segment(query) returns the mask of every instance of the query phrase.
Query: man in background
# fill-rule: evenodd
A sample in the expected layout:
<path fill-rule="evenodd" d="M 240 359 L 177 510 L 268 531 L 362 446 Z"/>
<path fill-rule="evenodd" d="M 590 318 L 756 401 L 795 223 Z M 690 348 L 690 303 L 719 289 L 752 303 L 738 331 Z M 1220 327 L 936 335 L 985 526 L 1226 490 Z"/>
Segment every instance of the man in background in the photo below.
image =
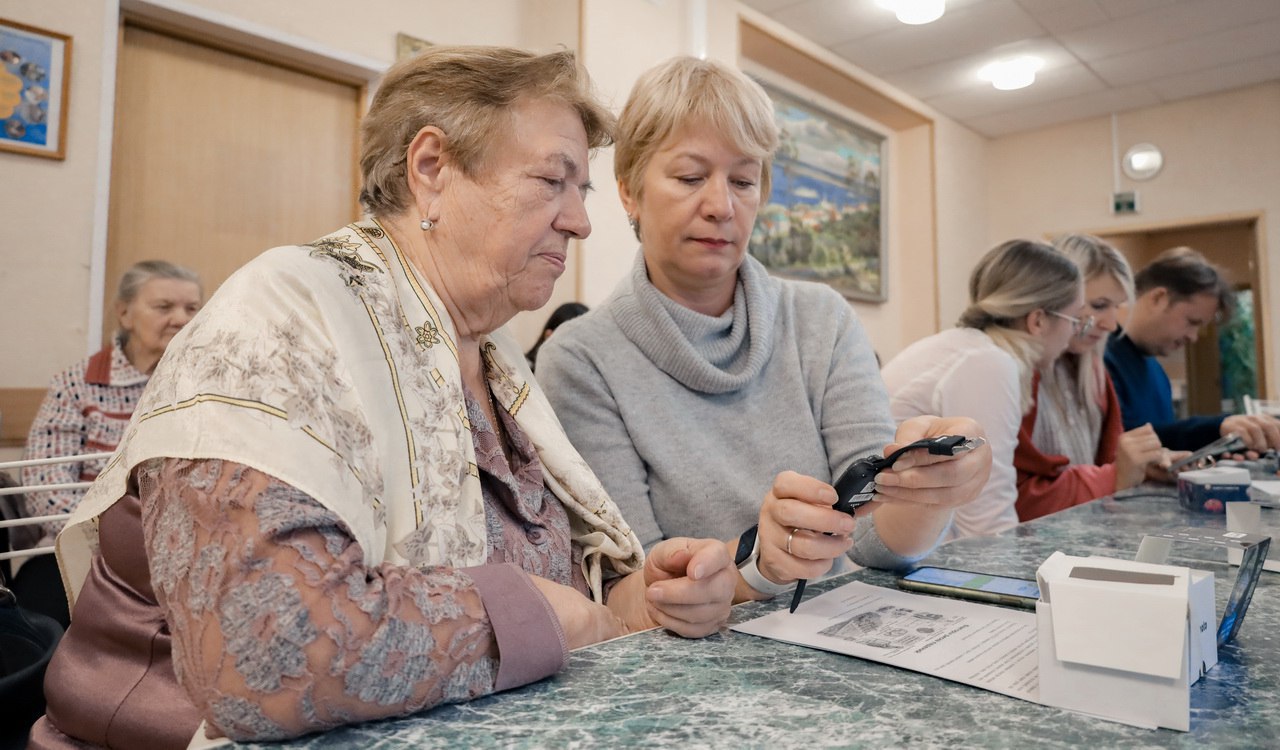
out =
<path fill-rule="evenodd" d="M 1233 306 L 1232 290 L 1220 270 L 1193 249 L 1183 247 L 1166 250 L 1138 273 L 1134 280 L 1136 297 L 1126 326 L 1112 334 L 1106 347 L 1105 364 L 1113 381 L 1121 407 L 1124 430 L 1130 430 L 1150 422 L 1166 448 L 1177 450 L 1196 450 L 1231 432 L 1243 439 L 1248 449 L 1258 451 L 1280 448 L 1280 421 L 1272 417 L 1223 414 L 1174 419 L 1170 381 L 1155 357 L 1168 355 L 1197 340 L 1200 329 L 1219 315 L 1228 318 Z"/>

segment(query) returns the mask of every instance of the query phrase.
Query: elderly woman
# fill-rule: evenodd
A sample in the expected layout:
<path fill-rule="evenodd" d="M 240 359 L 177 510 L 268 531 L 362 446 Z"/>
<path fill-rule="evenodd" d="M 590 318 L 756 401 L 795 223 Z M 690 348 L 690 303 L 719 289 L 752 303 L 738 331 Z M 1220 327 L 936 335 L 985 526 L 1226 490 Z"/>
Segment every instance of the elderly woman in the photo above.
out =
<path fill-rule="evenodd" d="M 982 434 L 973 420 L 913 420 L 895 431 L 871 346 L 850 305 L 828 286 L 775 279 L 746 251 L 760 202 L 768 194 L 771 158 L 780 138 L 770 102 L 761 88 L 743 74 L 716 62 L 678 57 L 640 77 L 621 115 L 614 162 L 621 197 L 641 245 L 631 272 L 604 305 L 562 327 L 541 349 L 538 373 L 567 431 L 617 501 L 646 546 L 679 535 L 717 536 L 739 555 L 738 599 L 761 599 L 790 589 L 797 579 L 817 578 L 848 556 L 865 565 L 898 568 L 927 555 L 949 523 L 952 507 L 971 499 L 989 471 L 990 453 L 985 447 L 945 463 L 912 453 L 878 478 L 881 504 L 859 520 L 831 508 L 837 497 L 830 481 L 854 460 L 928 436 L 950 433 Z"/>
<path fill-rule="evenodd" d="M 503 48 L 436 47 L 389 70 L 362 127 L 363 202 L 373 216 L 306 245 L 269 250 L 229 279 L 171 349 L 154 377 L 124 444 L 58 542 L 66 574 L 75 584 L 74 620 L 48 671 L 48 719 L 34 730 L 36 746 L 76 740 L 120 746 L 185 746 L 201 718 L 234 739 L 279 738 L 468 699 L 538 680 L 560 669 L 568 649 L 657 624 L 689 637 L 715 632 L 726 620 L 735 577 L 724 547 L 715 541 L 675 540 L 645 556 L 632 531 L 562 432 L 512 337 L 495 330 L 519 311 L 542 307 L 563 270 L 569 243 L 591 231 L 584 208 L 590 151 L 609 142 L 612 122 L 569 52 L 540 56 Z"/>
<path fill-rule="evenodd" d="M 190 321 L 202 304 L 203 293 L 199 278 L 193 271 L 162 260 L 147 260 L 132 265 L 121 277 L 114 305 L 118 329 L 110 344 L 91 357 L 54 376 L 28 435 L 24 459 L 67 457 L 115 450 L 154 369 L 173 337 Z M 41 611 L 67 624 L 66 600 L 54 557 L 45 555 L 27 561 L 15 586 L 26 607 Z M 22 482 L 27 485 L 67 484 L 93 480 L 107 463 L 100 459 L 24 468 Z M 71 513 L 83 498 L 83 489 L 26 492 L 26 513 L 31 516 Z M 34 546 L 51 546 L 62 522 L 43 525 L 41 538 Z"/>
<path fill-rule="evenodd" d="M 1073 262 L 1047 244 L 1024 240 L 1010 240 L 989 250 L 971 272 L 969 287 L 970 306 L 961 314 L 958 325 L 913 343 L 885 365 L 882 376 L 891 395 L 894 418 L 907 419 L 920 414 L 939 412 L 947 416 L 982 419 L 994 454 L 993 469 L 977 500 L 958 511 L 951 535 L 957 537 L 994 534 L 1018 525 L 1017 490 L 1013 458 L 1022 417 L 1034 405 L 1031 386 L 1034 371 L 1053 362 L 1067 347 L 1072 338 L 1086 329 L 1081 273 Z"/>
<path fill-rule="evenodd" d="M 1102 351 L 1108 336 L 1119 328 L 1119 309 L 1133 299 L 1133 274 L 1120 251 L 1098 238 L 1086 235 L 1067 235 L 1055 241 L 1055 246 L 1078 265 L 1084 277 L 1086 309 L 1092 324 L 1071 339 L 1064 353 L 1036 374 L 1032 383 L 1034 404 L 1023 417 L 1014 458 L 1018 486 L 1017 515 L 1024 522 L 1138 485 L 1149 475 L 1159 479 L 1158 465 L 1168 457 L 1152 425 L 1148 424 L 1123 432 L 1120 409 L 1113 383 L 1103 366 Z"/>

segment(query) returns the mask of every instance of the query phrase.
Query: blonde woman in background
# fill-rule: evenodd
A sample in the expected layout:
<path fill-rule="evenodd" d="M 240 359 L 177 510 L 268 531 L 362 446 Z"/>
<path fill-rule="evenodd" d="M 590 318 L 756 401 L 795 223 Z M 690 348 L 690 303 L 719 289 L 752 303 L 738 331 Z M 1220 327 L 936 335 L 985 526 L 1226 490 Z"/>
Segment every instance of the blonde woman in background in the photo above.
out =
<path fill-rule="evenodd" d="M 1086 310 L 1091 324 L 1071 340 L 1064 354 L 1037 374 L 1032 384 L 1035 403 L 1023 418 L 1014 459 L 1018 480 L 1017 515 L 1022 522 L 1047 515 L 1141 483 L 1161 461 L 1168 463 L 1167 454 L 1152 426 L 1147 424 L 1122 433 L 1122 417 L 1114 386 L 1102 363 L 1102 349 L 1108 336 L 1118 329 L 1120 308 L 1133 300 L 1133 272 L 1120 252 L 1102 240 L 1088 235 L 1066 235 L 1055 242 L 1057 248 L 1078 265 L 1085 279 Z"/>
<path fill-rule="evenodd" d="M 979 261 L 970 278 L 970 305 L 962 314 L 957 327 L 917 341 L 891 360 L 882 371 L 890 395 L 893 418 L 900 421 L 924 414 L 971 418 L 984 425 L 993 453 L 992 471 L 977 500 L 957 509 L 948 538 L 999 533 L 1019 523 L 1015 507 L 1017 492 L 1013 457 L 1022 416 L 1032 405 L 1031 383 L 1034 370 L 1057 358 L 1086 323 L 1080 317 L 1085 300 L 1080 271 L 1068 258 L 1044 243 L 1014 239 L 993 248 Z"/>

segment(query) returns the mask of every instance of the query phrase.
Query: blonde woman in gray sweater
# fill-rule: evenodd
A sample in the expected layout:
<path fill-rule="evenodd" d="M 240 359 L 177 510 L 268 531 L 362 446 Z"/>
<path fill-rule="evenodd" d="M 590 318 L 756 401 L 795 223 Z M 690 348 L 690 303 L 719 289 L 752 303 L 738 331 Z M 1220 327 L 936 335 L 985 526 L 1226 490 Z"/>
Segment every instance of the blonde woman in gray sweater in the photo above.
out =
<path fill-rule="evenodd" d="M 746 251 L 760 201 L 768 195 L 771 157 L 779 142 L 771 104 L 761 88 L 739 72 L 712 61 L 677 57 L 640 77 L 621 115 L 615 146 L 615 170 L 623 203 L 641 244 L 632 271 L 604 305 L 562 327 L 540 352 L 538 376 L 571 439 L 602 481 L 645 546 L 684 534 L 718 537 L 735 553 L 740 571 L 736 600 L 766 598 L 853 561 L 876 567 L 901 568 L 930 553 L 950 522 L 953 508 L 974 498 L 990 470 L 991 453 L 984 447 L 950 460 L 911 452 L 878 478 L 881 500 L 852 517 L 831 508 L 837 496 L 830 482 L 853 461 L 929 436 L 946 434 L 983 435 L 973 419 L 919 418 L 895 428 L 871 346 L 851 307 L 828 286 L 774 279 Z"/>

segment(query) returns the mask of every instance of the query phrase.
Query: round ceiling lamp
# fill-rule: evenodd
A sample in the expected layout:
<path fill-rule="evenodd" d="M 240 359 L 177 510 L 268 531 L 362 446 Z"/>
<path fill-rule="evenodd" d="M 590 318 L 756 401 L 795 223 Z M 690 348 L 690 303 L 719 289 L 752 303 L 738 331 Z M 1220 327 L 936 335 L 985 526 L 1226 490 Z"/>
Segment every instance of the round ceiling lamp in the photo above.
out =
<path fill-rule="evenodd" d="M 1148 180 L 1156 176 L 1161 170 L 1163 166 L 1163 155 L 1159 148 L 1149 143 L 1140 143 L 1128 149 L 1122 160 L 1122 169 L 1129 178 L 1139 181 Z"/>
<path fill-rule="evenodd" d="M 898 20 L 904 24 L 917 25 L 928 24 L 940 18 L 945 13 L 945 0 L 877 0 L 878 5 L 894 12 Z"/>
<path fill-rule="evenodd" d="M 990 82 L 994 88 L 1001 90 L 1014 90 L 1024 88 L 1034 83 L 1036 74 L 1043 66 L 1043 62 L 1040 58 L 1032 56 L 1022 56 L 991 62 L 979 70 L 977 75 L 982 80 Z"/>

